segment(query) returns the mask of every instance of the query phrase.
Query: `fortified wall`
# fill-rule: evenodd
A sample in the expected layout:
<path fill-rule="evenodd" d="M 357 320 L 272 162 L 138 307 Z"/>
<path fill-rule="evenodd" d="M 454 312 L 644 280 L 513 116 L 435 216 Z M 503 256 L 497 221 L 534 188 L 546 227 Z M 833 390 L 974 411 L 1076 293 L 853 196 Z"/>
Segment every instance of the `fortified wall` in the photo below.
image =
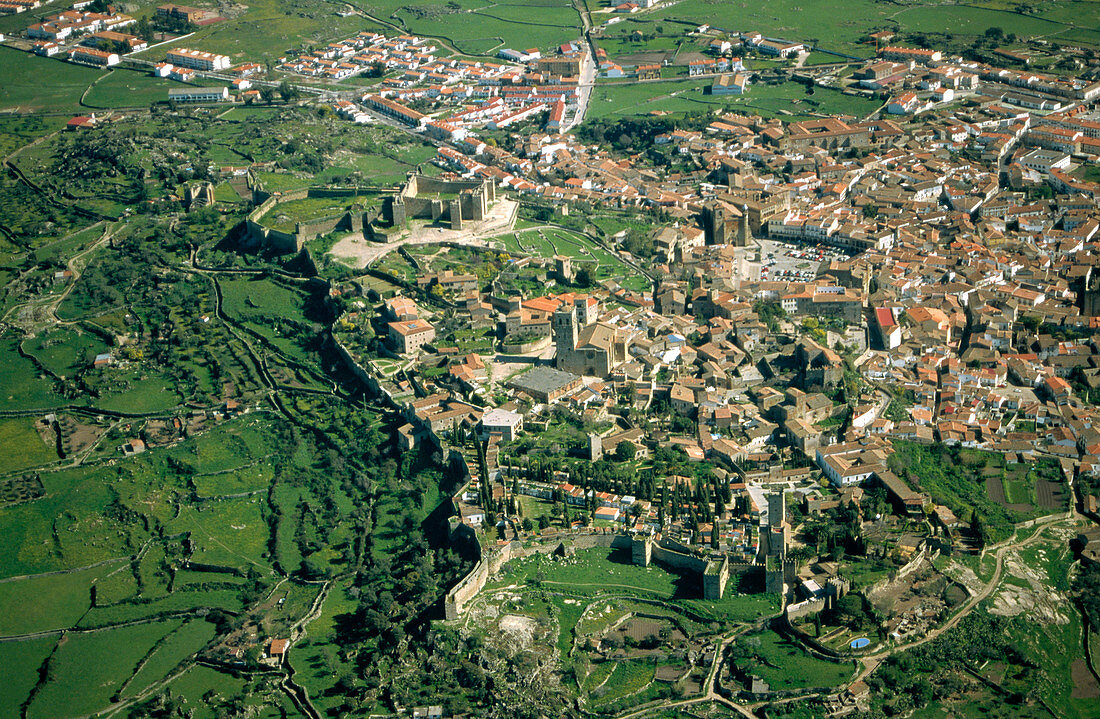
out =
<path fill-rule="evenodd" d="M 701 592 L 704 599 L 717 600 L 722 598 L 730 576 L 760 570 L 759 565 L 742 562 L 730 562 L 728 558 L 710 559 L 690 554 L 688 548 L 668 540 L 657 542 L 648 537 L 633 537 L 623 534 L 581 534 L 567 536 L 527 547 L 518 542 L 512 542 L 496 550 L 483 551 L 481 558 L 470 572 L 449 591 L 444 600 L 445 615 L 447 620 L 457 619 L 467 603 L 483 590 L 489 578 L 513 559 L 556 552 L 569 553 L 575 550 L 598 547 L 624 549 L 630 549 L 633 565 L 646 567 L 654 563 L 668 568 L 693 572 L 701 577 Z M 457 525 L 455 533 L 469 533 L 471 540 L 476 541 L 471 528 L 465 525 Z"/>
<path fill-rule="evenodd" d="M 280 231 L 263 225 L 261 221 L 281 203 L 310 198 L 332 198 L 363 197 L 365 205 L 369 200 L 362 188 L 307 188 L 269 196 L 249 214 L 246 220 L 246 238 L 250 242 L 280 253 L 299 252 L 308 241 L 336 230 L 351 232 L 363 232 L 368 238 L 371 234 L 371 222 L 374 209 L 369 207 L 358 208 L 305 222 L 296 223 L 294 232 Z"/>
<path fill-rule="evenodd" d="M 445 616 L 447 620 L 453 620 L 459 617 L 465 605 L 485 587 L 489 577 L 499 571 L 502 566 L 513 559 L 531 556 L 538 554 L 550 554 L 556 551 L 566 551 L 567 546 L 573 549 L 585 549 L 598 547 L 609 548 L 630 548 L 632 544 L 631 537 L 619 534 L 584 534 L 574 535 L 524 548 L 520 542 L 511 542 L 499 549 L 483 552 L 481 558 L 467 576 L 457 583 L 447 594 L 444 601 Z M 472 534 L 473 530 L 465 525 L 460 525 L 456 532 L 468 532 Z"/>

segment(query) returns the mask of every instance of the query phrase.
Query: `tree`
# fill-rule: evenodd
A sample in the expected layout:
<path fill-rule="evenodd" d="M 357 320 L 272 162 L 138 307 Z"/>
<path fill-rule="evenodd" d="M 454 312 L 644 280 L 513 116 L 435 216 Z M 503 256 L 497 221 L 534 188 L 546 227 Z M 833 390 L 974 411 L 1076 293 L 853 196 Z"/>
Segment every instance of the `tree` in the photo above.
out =
<path fill-rule="evenodd" d="M 636 457 L 637 450 L 634 444 L 628 441 L 624 441 L 619 443 L 616 449 L 616 458 L 620 461 L 631 461 Z"/>
<path fill-rule="evenodd" d="M 299 95 L 299 91 L 286 80 L 284 79 L 279 85 L 277 90 L 280 97 L 286 102 L 296 99 Z"/>
<path fill-rule="evenodd" d="M 267 104 L 271 104 L 274 100 L 276 93 L 274 89 L 266 85 L 259 88 L 260 99 Z"/>
<path fill-rule="evenodd" d="M 984 549 L 988 546 L 990 537 L 986 523 L 981 515 L 975 512 L 971 522 L 971 528 L 973 536 L 980 549 Z"/>

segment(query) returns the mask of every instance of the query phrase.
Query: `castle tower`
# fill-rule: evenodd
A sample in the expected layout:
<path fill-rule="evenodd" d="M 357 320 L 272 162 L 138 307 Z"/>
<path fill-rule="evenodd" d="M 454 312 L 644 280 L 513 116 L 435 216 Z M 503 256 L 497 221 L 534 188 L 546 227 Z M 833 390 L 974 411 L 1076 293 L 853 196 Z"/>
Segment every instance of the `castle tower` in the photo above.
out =
<path fill-rule="evenodd" d="M 555 273 L 559 280 L 567 283 L 572 282 L 574 275 L 571 264 L 571 257 L 557 254 L 554 258 L 555 264 Z"/>
<path fill-rule="evenodd" d="M 601 436 L 595 433 L 588 433 L 588 446 L 589 460 L 595 462 L 602 458 L 603 454 L 603 448 Z"/>
<path fill-rule="evenodd" d="M 768 522 L 771 527 L 779 527 L 786 521 L 786 517 L 784 495 L 782 492 L 768 494 Z"/>
<path fill-rule="evenodd" d="M 786 520 L 784 493 L 780 492 L 768 494 L 768 525 L 762 538 L 762 549 L 769 560 L 775 557 L 781 564 L 786 558 L 786 551 L 790 538 L 790 527 Z"/>
<path fill-rule="evenodd" d="M 463 218 L 461 198 L 455 198 L 449 201 L 449 212 L 450 228 L 453 230 L 463 230 Z"/>
<path fill-rule="evenodd" d="M 560 367 L 564 357 L 571 353 L 577 347 L 578 330 L 576 316 L 573 307 L 563 306 L 554 313 L 552 320 L 552 334 L 556 349 L 556 364 Z"/>

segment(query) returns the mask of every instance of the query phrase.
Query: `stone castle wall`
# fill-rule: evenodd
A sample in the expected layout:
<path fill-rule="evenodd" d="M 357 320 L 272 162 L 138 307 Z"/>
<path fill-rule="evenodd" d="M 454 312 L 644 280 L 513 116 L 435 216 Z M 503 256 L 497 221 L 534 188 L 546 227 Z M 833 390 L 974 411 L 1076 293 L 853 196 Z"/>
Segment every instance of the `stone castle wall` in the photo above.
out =
<path fill-rule="evenodd" d="M 267 198 L 247 216 L 245 225 L 247 238 L 265 248 L 284 253 L 300 251 L 308 241 L 338 229 L 354 232 L 366 230 L 371 223 L 367 213 L 348 211 L 298 224 L 293 233 L 273 229 L 262 225 L 263 218 L 281 203 L 310 198 L 337 198 L 362 196 L 365 188 L 305 188 L 274 195 L 263 193 Z"/>
<path fill-rule="evenodd" d="M 631 548 L 631 538 L 625 535 L 613 534 L 581 534 L 577 535 L 566 535 L 525 548 L 520 542 L 512 542 L 498 549 L 484 551 L 472 570 L 449 591 L 444 600 L 445 616 L 447 620 L 457 619 L 467 603 L 483 590 L 489 578 L 496 573 L 509 561 L 538 554 L 551 554 L 564 542 L 570 542 L 575 549 L 586 549 L 598 547 L 609 548 Z M 468 531 L 473 531 L 464 525 L 460 525 Z"/>

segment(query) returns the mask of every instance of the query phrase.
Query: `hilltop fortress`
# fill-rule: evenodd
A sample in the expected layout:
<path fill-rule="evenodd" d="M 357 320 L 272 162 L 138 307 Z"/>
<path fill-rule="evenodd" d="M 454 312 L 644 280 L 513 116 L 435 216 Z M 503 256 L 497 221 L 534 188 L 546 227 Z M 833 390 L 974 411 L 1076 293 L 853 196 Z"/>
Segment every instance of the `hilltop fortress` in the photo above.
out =
<path fill-rule="evenodd" d="M 496 186 L 490 179 L 468 180 L 442 180 L 410 172 L 405 184 L 401 186 L 396 195 L 386 200 L 383 212 L 384 218 L 395 227 L 401 227 L 410 219 L 423 219 L 431 221 L 448 223 L 451 230 L 463 230 L 465 222 L 481 222 L 486 218 L 490 204 L 496 201 Z"/>

